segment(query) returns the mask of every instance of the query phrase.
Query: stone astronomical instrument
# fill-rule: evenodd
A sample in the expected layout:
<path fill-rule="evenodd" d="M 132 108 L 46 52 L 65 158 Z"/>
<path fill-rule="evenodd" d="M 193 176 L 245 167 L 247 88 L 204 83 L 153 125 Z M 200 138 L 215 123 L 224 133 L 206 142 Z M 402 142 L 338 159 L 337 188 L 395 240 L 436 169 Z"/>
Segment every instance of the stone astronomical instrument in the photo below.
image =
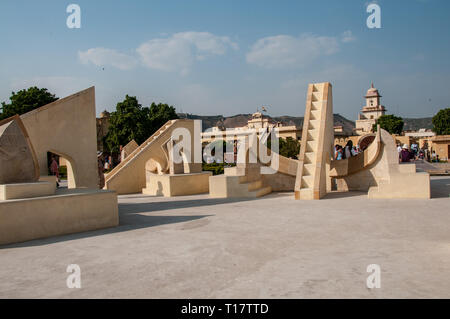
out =
<path fill-rule="evenodd" d="M 26 130 L 19 116 L 16 115 L 0 122 L 0 184 L 25 183 L 36 182 L 39 178 L 39 168 L 36 155 Z"/>

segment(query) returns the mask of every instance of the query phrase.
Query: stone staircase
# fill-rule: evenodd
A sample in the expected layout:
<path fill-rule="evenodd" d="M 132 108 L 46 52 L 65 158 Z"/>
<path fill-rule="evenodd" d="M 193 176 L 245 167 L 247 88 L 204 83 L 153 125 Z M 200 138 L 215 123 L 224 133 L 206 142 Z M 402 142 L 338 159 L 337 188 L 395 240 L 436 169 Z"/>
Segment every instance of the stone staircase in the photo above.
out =
<path fill-rule="evenodd" d="M 264 196 L 272 192 L 272 187 L 264 185 L 260 171 L 260 165 L 248 164 L 245 166 L 238 166 L 229 168 L 225 168 L 225 171 L 223 175 L 213 176 L 210 177 L 210 196 L 217 198 L 255 198 Z"/>
<path fill-rule="evenodd" d="M 151 136 L 128 156 L 115 167 L 105 176 L 106 180 L 107 181 L 113 178 L 126 164 L 130 162 L 135 158 L 148 146 L 156 139 L 160 136 L 169 128 L 174 124 L 176 120 L 170 120 Z"/>
<path fill-rule="evenodd" d="M 153 157 L 160 158 L 160 162 L 167 162 L 168 158 L 168 154 L 163 151 L 162 146 L 166 144 L 170 139 L 170 132 L 177 126 L 182 126 L 184 120 L 170 120 L 151 136 L 120 163 L 110 172 L 105 177 L 105 189 L 115 190 L 120 194 L 139 193 L 145 186 L 146 181 L 145 174 L 145 165 L 148 160 Z M 164 171 L 168 170 L 168 164 L 167 167 L 162 167 L 158 170 Z"/>
<path fill-rule="evenodd" d="M 329 145 L 333 135 L 333 119 L 332 108 L 331 83 L 327 83 L 309 84 L 304 122 L 303 127 L 301 149 L 296 179 L 295 194 L 295 199 L 320 199 L 326 192 L 327 185 L 326 172 L 326 166 L 330 159 L 330 153 L 332 145 Z"/>

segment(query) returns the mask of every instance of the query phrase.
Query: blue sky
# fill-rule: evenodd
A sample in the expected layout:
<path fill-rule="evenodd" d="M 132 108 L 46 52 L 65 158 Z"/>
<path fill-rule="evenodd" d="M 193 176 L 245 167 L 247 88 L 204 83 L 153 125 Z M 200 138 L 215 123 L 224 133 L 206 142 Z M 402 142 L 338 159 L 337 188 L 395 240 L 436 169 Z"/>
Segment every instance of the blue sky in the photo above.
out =
<path fill-rule="evenodd" d="M 364 103 L 363 97 L 372 80 L 383 96 L 382 101 L 389 113 L 409 117 L 433 116 L 440 108 L 449 107 L 450 60 L 450 0 L 376 0 L 381 8 L 382 29 L 369 29 L 366 25 L 368 1 L 351 0 L 345 1 L 252 1 L 171 1 L 118 1 L 47 0 L 39 1 L 1 0 L 0 5 L 0 101 L 8 100 L 10 93 L 34 85 L 47 88 L 58 96 L 63 97 L 92 85 L 96 86 L 97 112 L 114 109 L 117 102 L 122 100 L 126 94 L 135 95 L 144 106 L 154 101 L 172 104 L 180 111 L 203 115 L 251 113 L 262 105 L 266 105 L 270 115 L 304 116 L 307 83 L 328 81 L 333 84 L 334 111 L 354 120 Z M 73 2 L 81 7 L 81 29 L 68 29 L 66 7 Z"/>

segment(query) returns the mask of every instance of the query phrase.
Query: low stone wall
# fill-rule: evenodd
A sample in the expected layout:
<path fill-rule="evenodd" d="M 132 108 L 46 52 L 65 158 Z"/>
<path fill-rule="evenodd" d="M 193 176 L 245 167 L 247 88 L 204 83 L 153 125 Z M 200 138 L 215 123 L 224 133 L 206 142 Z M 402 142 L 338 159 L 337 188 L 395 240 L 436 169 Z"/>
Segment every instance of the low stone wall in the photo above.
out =
<path fill-rule="evenodd" d="M 56 195 L 36 198 L 0 201 L 0 245 L 22 242 L 30 240 L 54 236 L 88 231 L 118 226 L 119 222 L 117 196 L 115 192 L 86 189 L 75 189 L 73 190 L 58 191 Z"/>

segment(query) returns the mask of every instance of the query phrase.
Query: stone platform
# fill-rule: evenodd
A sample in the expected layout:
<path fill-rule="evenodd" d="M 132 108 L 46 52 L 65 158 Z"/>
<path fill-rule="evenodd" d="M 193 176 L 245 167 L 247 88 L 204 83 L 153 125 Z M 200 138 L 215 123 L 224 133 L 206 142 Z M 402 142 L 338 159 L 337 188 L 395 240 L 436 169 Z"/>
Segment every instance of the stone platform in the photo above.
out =
<path fill-rule="evenodd" d="M 191 195 L 207 193 L 209 192 L 209 178 L 212 174 L 212 172 L 206 172 L 186 174 L 165 174 L 161 175 L 152 173 L 147 171 L 146 180 L 146 188 L 142 189 L 142 193 L 147 195 L 171 197 L 176 196 Z"/>
<path fill-rule="evenodd" d="M 381 199 L 367 200 L 367 192 L 330 193 L 321 201 L 295 201 L 292 193 L 274 193 L 258 199 L 212 199 L 207 194 L 173 198 L 146 196 L 139 194 L 118 196 L 120 225 L 114 228 L 50 238 L 0 247 L 0 298 L 185 298 L 400 298 L 450 298 L 450 220 L 449 207 L 450 177 L 431 177 L 432 199 Z M 68 277 L 67 266 L 75 263 L 81 267 L 82 289 L 68 289 L 66 283 Z M 370 274 L 366 270 L 369 264 L 378 264 L 381 268 L 381 289 L 368 289 L 365 282 Z"/>
<path fill-rule="evenodd" d="M 118 214 L 117 197 L 116 193 L 112 191 L 108 191 L 89 189 L 56 190 L 56 195 L 23 199 L 4 200 L 0 200 L 0 245 L 14 243 L 60 235 L 82 232 L 117 226 L 119 222 Z"/>
<path fill-rule="evenodd" d="M 0 200 L 20 199 L 37 197 L 48 196 L 55 194 L 56 187 L 56 183 L 44 182 L 38 182 L 34 183 L 24 183 L 6 184 L 0 185 Z"/>

